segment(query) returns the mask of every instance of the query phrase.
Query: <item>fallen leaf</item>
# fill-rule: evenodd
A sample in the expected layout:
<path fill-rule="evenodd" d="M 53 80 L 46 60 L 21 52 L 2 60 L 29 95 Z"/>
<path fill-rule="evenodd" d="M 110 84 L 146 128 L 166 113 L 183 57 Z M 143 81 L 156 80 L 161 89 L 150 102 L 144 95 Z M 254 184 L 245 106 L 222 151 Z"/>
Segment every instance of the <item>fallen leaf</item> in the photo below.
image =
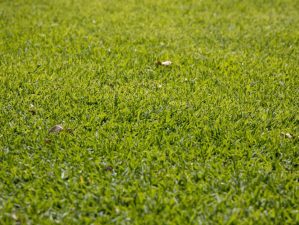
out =
<path fill-rule="evenodd" d="M 62 131 L 63 129 L 64 128 L 60 125 L 56 125 L 52 127 L 49 131 L 49 133 L 58 133 Z"/>
<path fill-rule="evenodd" d="M 18 218 L 16 214 L 14 213 L 11 214 L 12 219 L 17 220 L 18 220 Z"/>
<path fill-rule="evenodd" d="M 64 180 L 69 178 L 69 175 L 67 171 L 63 170 L 61 174 L 61 178 Z"/>
<path fill-rule="evenodd" d="M 291 139 L 294 137 L 289 133 L 287 133 L 281 132 L 281 136 L 285 138 Z"/>
<path fill-rule="evenodd" d="M 36 115 L 37 112 L 33 104 L 30 104 L 30 107 L 29 111 L 32 115 Z"/>
<path fill-rule="evenodd" d="M 167 61 L 161 62 L 162 61 L 158 61 L 157 60 L 156 65 L 161 66 L 169 66 L 173 63 L 171 61 Z"/>
<path fill-rule="evenodd" d="M 164 61 L 166 62 L 162 62 L 161 65 L 165 66 L 169 66 L 173 63 L 170 61 Z"/>

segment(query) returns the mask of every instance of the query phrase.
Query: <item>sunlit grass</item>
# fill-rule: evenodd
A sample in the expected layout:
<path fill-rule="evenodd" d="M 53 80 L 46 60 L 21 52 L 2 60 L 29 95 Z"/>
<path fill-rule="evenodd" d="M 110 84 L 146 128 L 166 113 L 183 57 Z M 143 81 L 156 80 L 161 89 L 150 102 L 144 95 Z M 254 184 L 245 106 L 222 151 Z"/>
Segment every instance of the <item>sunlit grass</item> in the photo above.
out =
<path fill-rule="evenodd" d="M 298 204 L 299 76 L 299 2 L 295 0 L 261 1 L 192 1 L 146 0 L 142 1 L 90 0 L 52 0 L 1 0 L 0 5 L 0 211 L 0 224 L 249 224 L 295 224 L 299 222 Z M 169 61 L 173 64 L 163 67 L 158 62 Z"/>

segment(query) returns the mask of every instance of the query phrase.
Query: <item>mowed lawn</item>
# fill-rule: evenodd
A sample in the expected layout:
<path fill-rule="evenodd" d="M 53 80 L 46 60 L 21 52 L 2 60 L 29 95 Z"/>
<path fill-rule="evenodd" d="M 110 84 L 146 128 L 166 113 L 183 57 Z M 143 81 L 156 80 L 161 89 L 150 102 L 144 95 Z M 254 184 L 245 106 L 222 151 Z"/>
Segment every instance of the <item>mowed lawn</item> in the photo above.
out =
<path fill-rule="evenodd" d="M 161 224 L 299 224 L 299 0 L 87 0 L 0 0 L 0 224 Z M 158 64 L 165 61 L 172 61 L 168 67 Z"/>

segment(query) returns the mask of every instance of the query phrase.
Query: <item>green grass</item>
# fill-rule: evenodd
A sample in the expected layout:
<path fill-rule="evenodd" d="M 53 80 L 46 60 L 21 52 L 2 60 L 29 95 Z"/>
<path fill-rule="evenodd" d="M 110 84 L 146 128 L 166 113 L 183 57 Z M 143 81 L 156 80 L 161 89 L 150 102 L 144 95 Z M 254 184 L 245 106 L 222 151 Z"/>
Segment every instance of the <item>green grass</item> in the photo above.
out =
<path fill-rule="evenodd" d="M 219 1 L 171 0 L 88 0 L 0 0 L 0 224 L 222 224 L 298 224 L 299 220 L 299 58 L 299 0 L 259 0 L 251 1 L 223 0 Z M 50 128 L 60 123 L 65 129 L 59 133 L 49 133 Z M 173 64 L 169 67 L 157 66 L 157 61 L 171 60 Z"/>

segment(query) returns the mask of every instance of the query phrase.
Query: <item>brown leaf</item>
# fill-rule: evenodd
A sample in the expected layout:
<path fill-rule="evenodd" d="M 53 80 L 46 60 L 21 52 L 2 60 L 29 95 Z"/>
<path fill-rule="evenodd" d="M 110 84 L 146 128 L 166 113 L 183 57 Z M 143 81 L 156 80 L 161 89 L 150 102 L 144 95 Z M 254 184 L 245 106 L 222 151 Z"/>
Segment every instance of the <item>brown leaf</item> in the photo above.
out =
<path fill-rule="evenodd" d="M 165 66 L 169 66 L 173 63 L 170 61 L 165 61 L 160 63 L 162 64 L 161 65 Z"/>
<path fill-rule="evenodd" d="M 158 66 L 169 66 L 173 63 L 171 61 L 167 61 L 161 62 L 162 61 L 157 61 L 155 64 Z"/>
<path fill-rule="evenodd" d="M 18 220 L 18 218 L 16 214 L 14 213 L 12 213 L 11 216 L 13 220 Z"/>
<path fill-rule="evenodd" d="M 37 111 L 34 106 L 33 104 L 30 104 L 29 112 L 33 115 L 36 115 Z"/>
<path fill-rule="evenodd" d="M 63 129 L 64 128 L 60 125 L 56 125 L 52 127 L 49 131 L 49 133 L 58 133 L 62 131 Z"/>
<path fill-rule="evenodd" d="M 292 139 L 293 137 L 294 136 L 289 133 L 287 133 L 281 132 L 281 136 L 285 138 Z"/>

